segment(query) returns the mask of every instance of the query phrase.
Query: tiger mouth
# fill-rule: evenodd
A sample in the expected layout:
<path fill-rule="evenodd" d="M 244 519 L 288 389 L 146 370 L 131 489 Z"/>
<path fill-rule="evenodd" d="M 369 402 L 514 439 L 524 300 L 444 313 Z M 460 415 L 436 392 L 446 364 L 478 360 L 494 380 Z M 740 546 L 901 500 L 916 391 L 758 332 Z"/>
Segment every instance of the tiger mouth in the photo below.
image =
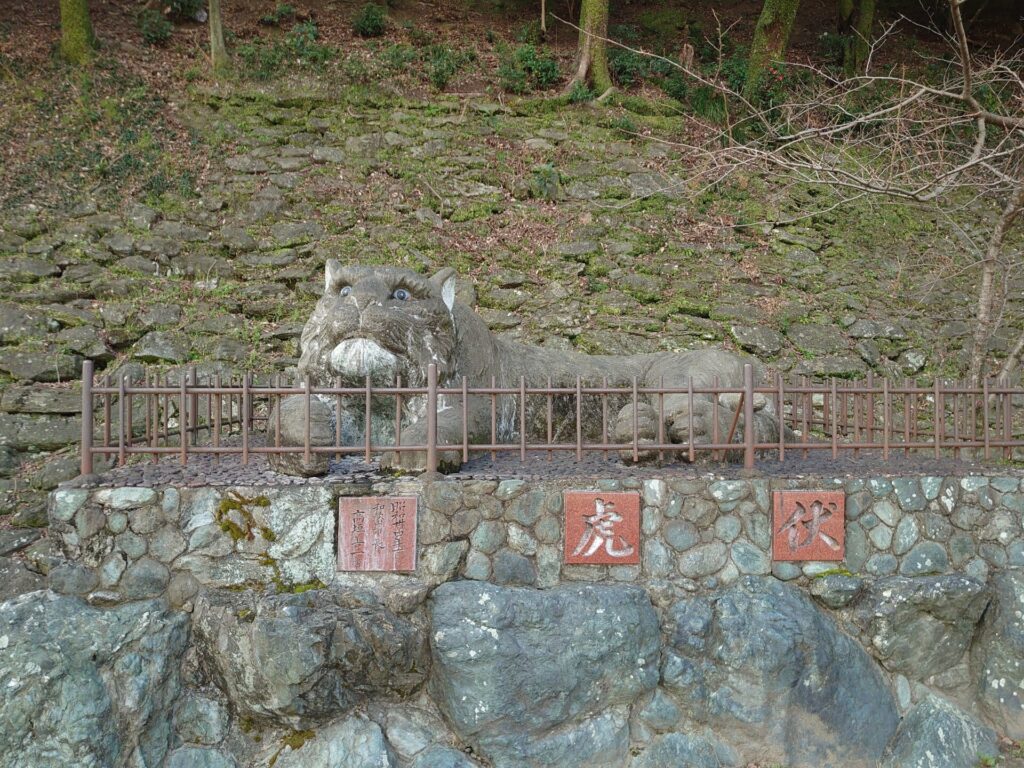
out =
<path fill-rule="evenodd" d="M 399 361 L 398 357 L 375 341 L 365 338 L 353 338 L 341 342 L 334 347 L 329 356 L 329 364 L 332 371 L 338 375 L 351 379 L 355 378 L 364 379 L 368 376 L 376 383 L 388 384 L 394 381 L 399 369 Z"/>

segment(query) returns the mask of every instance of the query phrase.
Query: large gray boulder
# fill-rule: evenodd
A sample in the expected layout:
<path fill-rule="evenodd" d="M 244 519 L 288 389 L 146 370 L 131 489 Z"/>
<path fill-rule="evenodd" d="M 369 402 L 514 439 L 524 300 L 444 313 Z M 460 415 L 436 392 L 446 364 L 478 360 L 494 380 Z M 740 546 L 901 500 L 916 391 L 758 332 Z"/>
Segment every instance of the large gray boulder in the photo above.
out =
<path fill-rule="evenodd" d="M 912 578 L 898 576 L 881 579 L 863 591 L 850 613 L 853 622 L 862 630 L 864 646 L 888 669 L 919 681 L 948 669 L 960 660 L 968 647 L 977 625 L 990 599 L 990 591 L 981 582 L 959 575 L 944 575 Z"/>
<path fill-rule="evenodd" d="M 838 629 L 832 619 L 818 610 L 801 589 L 767 578 L 745 577 L 732 586 L 708 597 L 694 597 L 678 601 L 669 612 L 674 625 L 663 666 L 663 685 L 674 693 L 683 710 L 684 720 L 695 726 L 709 726 L 736 747 L 744 761 L 777 762 L 796 768 L 874 768 L 899 721 L 895 700 L 879 670 L 860 646 Z"/>
<path fill-rule="evenodd" d="M 659 623 L 646 592 L 636 587 L 621 585 L 567 586 L 544 591 L 467 581 L 442 584 L 432 595 L 431 625 L 433 665 L 429 689 L 460 737 L 499 768 L 530 766 L 621 766 L 628 761 L 627 708 L 636 697 L 657 685 L 660 642 Z"/>
<path fill-rule="evenodd" d="M 36 591 L 45 587 L 45 580 L 42 576 L 27 569 L 21 561 L 7 557 L 0 557 L 0 601 L 5 601 L 27 592 Z"/>
<path fill-rule="evenodd" d="M 880 768 L 948 768 L 952 766 L 968 766 L 983 765 L 979 760 L 984 757 L 995 758 L 1000 753 L 995 733 L 944 699 L 930 695 L 914 707 L 903 720 L 895 736 L 887 749 Z"/>
<path fill-rule="evenodd" d="M 292 728 L 303 728 L 338 717 L 369 695 L 409 695 L 424 681 L 430 661 L 423 632 L 409 622 L 394 615 L 367 593 L 322 589 L 296 594 L 264 595 L 219 590 L 202 593 L 197 600 L 193 620 L 195 645 L 205 672 L 227 696 L 236 712 L 248 717 L 273 721 Z"/>
<path fill-rule="evenodd" d="M 238 764 L 234 757 L 214 748 L 185 746 L 174 751 L 169 757 L 164 768 L 238 768 Z"/>
<path fill-rule="evenodd" d="M 993 597 L 971 649 L 970 666 L 981 711 L 1002 734 L 1013 739 L 1024 739 L 1024 639 L 1024 571 L 1001 571 L 994 574 L 991 580 Z"/>
<path fill-rule="evenodd" d="M 276 757 L 273 764 L 276 768 L 395 768 L 397 761 L 380 728 L 377 724 L 361 716 L 353 716 L 318 730 L 313 738 L 297 749 L 286 747 Z"/>
<path fill-rule="evenodd" d="M 453 748 L 440 745 L 434 745 L 423 751 L 412 764 L 410 768 L 479 768 L 479 764 L 469 758 L 463 753 Z"/>
<path fill-rule="evenodd" d="M 0 761 L 1 768 L 53 768 L 60 765 L 81 768 L 113 768 L 160 765 L 170 748 L 172 704 L 179 691 L 179 669 L 187 641 L 187 616 L 167 611 L 159 601 L 129 603 L 108 609 L 95 608 L 74 597 L 61 596 L 49 591 L 30 592 L 0 605 Z"/>
<path fill-rule="evenodd" d="M 686 768 L 724 768 L 738 765 L 739 761 L 735 751 L 709 735 L 696 734 L 670 733 L 656 739 L 648 748 L 632 761 L 629 768 L 664 768 L 680 766 Z"/>

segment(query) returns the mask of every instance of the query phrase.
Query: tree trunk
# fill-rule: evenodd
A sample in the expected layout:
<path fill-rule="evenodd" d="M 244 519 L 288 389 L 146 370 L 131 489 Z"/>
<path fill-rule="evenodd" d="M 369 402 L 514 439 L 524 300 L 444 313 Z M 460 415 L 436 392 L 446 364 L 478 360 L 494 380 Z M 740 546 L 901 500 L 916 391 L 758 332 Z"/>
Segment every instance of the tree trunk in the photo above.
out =
<path fill-rule="evenodd" d="M 839 0 L 839 32 L 845 36 L 843 63 L 846 75 L 852 77 L 859 74 L 863 74 L 870 50 L 876 0 L 859 0 L 855 6 L 855 0 Z"/>
<path fill-rule="evenodd" d="M 1021 358 L 1024 353 L 1024 330 L 1022 330 L 1015 344 L 1010 353 L 1005 360 L 997 376 L 999 383 L 1007 386 L 1013 383 L 1012 378 L 1015 375 L 1020 376 L 1020 369 L 1019 367 Z"/>
<path fill-rule="evenodd" d="M 220 0 L 209 0 L 209 20 L 211 57 L 214 74 L 220 74 L 227 70 L 229 64 L 229 60 L 225 44 L 223 32 Z"/>
<path fill-rule="evenodd" d="M 838 14 L 836 30 L 837 34 L 841 36 L 843 45 L 842 60 L 844 71 L 847 76 L 851 76 L 852 60 L 854 55 L 853 46 L 853 31 L 856 21 L 856 9 L 855 0 L 838 0 Z"/>
<path fill-rule="evenodd" d="M 757 103 L 764 71 L 768 66 L 783 59 L 786 51 L 791 30 L 799 4 L 799 0 L 764 0 L 764 5 L 755 30 L 751 46 L 743 95 L 750 102 Z"/>
<path fill-rule="evenodd" d="M 998 257 L 1007 233 L 1024 207 L 1024 181 L 1021 181 L 1011 196 L 994 228 L 986 249 L 985 257 L 982 263 L 982 273 L 979 291 L 978 306 L 969 373 L 972 387 L 979 386 L 984 375 L 984 367 L 988 344 L 993 333 L 995 300 L 995 285 L 999 262 Z"/>
<path fill-rule="evenodd" d="M 853 25 L 852 21 L 855 8 L 854 0 L 838 0 L 838 18 L 836 31 L 840 34 L 847 34 Z"/>
<path fill-rule="evenodd" d="M 576 73 L 569 87 L 579 82 L 591 84 L 596 92 L 603 95 L 613 87 L 608 65 L 606 43 L 608 18 L 609 0 L 582 0 L 579 25 L 580 31 Z"/>
<path fill-rule="evenodd" d="M 546 34 L 547 30 L 546 21 L 546 0 L 541 0 L 540 31 L 541 29 L 542 37 Z"/>
<path fill-rule="evenodd" d="M 74 64 L 85 64 L 92 58 L 92 53 L 95 46 L 95 40 L 88 10 L 88 0 L 60 0 L 61 38 L 60 50 L 65 59 Z"/>

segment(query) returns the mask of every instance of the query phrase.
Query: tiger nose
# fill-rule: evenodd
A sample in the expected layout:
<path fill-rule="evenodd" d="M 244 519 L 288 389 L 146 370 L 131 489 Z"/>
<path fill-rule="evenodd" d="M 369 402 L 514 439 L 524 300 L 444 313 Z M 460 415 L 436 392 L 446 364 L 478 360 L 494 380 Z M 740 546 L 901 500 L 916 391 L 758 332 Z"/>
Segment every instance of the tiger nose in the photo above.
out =
<path fill-rule="evenodd" d="M 382 306 L 386 296 L 385 292 L 381 290 L 355 288 L 352 293 L 352 299 L 360 312 L 373 305 Z"/>

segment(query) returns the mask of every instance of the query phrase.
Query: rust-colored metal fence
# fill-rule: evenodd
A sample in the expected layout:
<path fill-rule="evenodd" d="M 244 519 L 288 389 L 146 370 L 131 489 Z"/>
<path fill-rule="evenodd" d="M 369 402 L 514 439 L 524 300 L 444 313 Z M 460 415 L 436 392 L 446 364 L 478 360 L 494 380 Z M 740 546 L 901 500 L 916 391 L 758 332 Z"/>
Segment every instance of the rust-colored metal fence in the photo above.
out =
<path fill-rule="evenodd" d="M 440 452 L 460 452 L 465 462 L 472 453 L 517 453 L 524 462 L 530 453 L 567 453 L 578 460 L 593 452 L 639 458 L 656 454 L 659 460 L 694 460 L 701 454 L 720 459 L 743 457 L 744 467 L 753 468 L 758 455 L 783 461 L 789 453 L 825 452 L 833 457 L 873 450 L 885 461 L 895 452 L 928 452 L 938 458 L 946 454 L 977 459 L 1013 458 L 1015 449 L 1024 448 L 1024 429 L 1020 422 L 1024 388 L 986 382 L 980 387 L 937 381 L 931 386 L 885 380 L 810 382 L 806 379 L 755 384 L 752 366 L 746 366 L 743 386 L 669 387 L 592 385 L 579 379 L 570 387 L 530 386 L 522 379 L 514 386 L 470 387 L 464 379 L 459 386 L 439 387 L 436 366 L 430 365 L 425 386 L 373 386 L 368 378 L 362 387 L 315 386 L 308 382 L 282 383 L 281 377 L 257 379 L 250 374 L 226 378 L 216 375 L 200 381 L 194 368 L 177 372 L 176 381 L 166 375 L 146 375 L 142 381 L 95 379 L 91 361 L 83 366 L 81 456 L 81 473 L 92 474 L 96 457 L 112 457 L 120 466 L 134 457 L 176 457 L 183 465 L 197 455 L 237 456 L 243 464 L 258 454 L 302 453 L 307 462 L 313 454 L 373 456 L 388 451 L 424 453 L 427 471 L 437 470 Z M 303 445 L 281 445 L 275 407 L 286 397 L 304 397 L 307 427 Z M 313 397 L 333 404 L 336 427 L 334 445 L 314 445 L 310 436 L 309 413 Z M 690 406 L 685 438 L 675 443 L 666 434 L 664 401 L 667 396 L 685 396 Z M 465 419 L 471 398 L 485 398 L 491 409 L 489 441 L 471 442 Z M 413 402 L 422 402 L 427 436 L 424 444 L 401 444 L 403 408 Z M 437 415 L 440 404 L 463 409 L 461 440 L 442 444 L 437 439 Z M 611 439 L 610 404 L 617 399 L 633 403 L 632 437 L 624 442 Z M 764 407 L 776 412 L 785 426 L 776 441 L 755 440 L 754 414 Z M 370 427 L 382 398 L 394 400 L 391 440 L 373 440 Z M 637 428 L 639 402 L 648 401 L 659 414 L 656 439 L 643 440 Z M 574 420 L 575 440 L 567 441 L 553 430 L 555 401 L 570 402 L 569 419 Z M 711 435 L 695 434 L 693 399 L 710 399 Z M 526 402 L 546 404 L 546 418 L 539 438 L 528 435 Z M 364 426 L 360 441 L 343 440 L 341 412 L 360 413 Z M 584 427 L 584 404 L 600 410 L 601 432 L 596 440 Z M 498 412 L 514 408 L 511 436 L 501 440 Z"/>

